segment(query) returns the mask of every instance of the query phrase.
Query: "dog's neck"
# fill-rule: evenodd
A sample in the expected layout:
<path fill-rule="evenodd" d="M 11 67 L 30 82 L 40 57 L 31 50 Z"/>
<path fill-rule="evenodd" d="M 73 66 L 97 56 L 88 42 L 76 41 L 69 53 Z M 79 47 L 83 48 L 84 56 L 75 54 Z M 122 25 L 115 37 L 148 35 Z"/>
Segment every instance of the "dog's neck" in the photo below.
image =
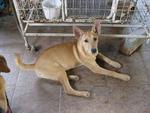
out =
<path fill-rule="evenodd" d="M 94 59 L 95 61 L 96 57 L 94 55 L 92 56 L 87 55 L 84 51 L 82 47 L 81 49 L 81 45 L 76 41 L 73 46 L 73 52 L 75 56 L 78 61 L 78 62 L 83 63 L 85 61 L 89 61 L 91 58 L 93 60 Z"/>

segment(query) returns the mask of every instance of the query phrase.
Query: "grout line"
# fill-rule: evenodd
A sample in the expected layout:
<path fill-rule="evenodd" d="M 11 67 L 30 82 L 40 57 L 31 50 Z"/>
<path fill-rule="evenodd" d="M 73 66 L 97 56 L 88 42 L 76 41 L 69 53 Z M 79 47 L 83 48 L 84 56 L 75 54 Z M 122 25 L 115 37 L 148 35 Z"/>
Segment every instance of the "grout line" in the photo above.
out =
<path fill-rule="evenodd" d="M 16 89 L 17 84 L 19 77 L 20 73 L 20 69 L 19 68 L 18 75 L 14 88 L 14 92 L 13 92 L 11 100 L 10 105 L 12 105 L 13 100 Z"/>
<path fill-rule="evenodd" d="M 14 90 L 11 101 L 10 105 L 12 106 L 12 104 L 15 93 L 18 81 L 19 81 L 20 71 L 20 70 L 19 68 L 18 75 L 15 85 Z M 25 52 L 24 50 L 23 57 L 24 59 Z"/>
<path fill-rule="evenodd" d="M 61 95 L 62 97 L 61 92 L 61 88 L 60 86 L 60 90 L 59 101 L 59 113 L 61 112 Z"/>

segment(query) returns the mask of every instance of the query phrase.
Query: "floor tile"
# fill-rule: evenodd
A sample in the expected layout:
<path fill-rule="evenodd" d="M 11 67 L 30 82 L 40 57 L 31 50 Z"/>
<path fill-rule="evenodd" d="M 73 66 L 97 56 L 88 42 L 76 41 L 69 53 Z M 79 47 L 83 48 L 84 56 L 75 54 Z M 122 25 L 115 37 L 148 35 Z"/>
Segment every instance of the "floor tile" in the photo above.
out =
<path fill-rule="evenodd" d="M 109 96 L 109 105 L 108 109 L 110 110 L 110 113 L 149 113 L 150 97 L 150 88 L 147 86 L 143 86 L 145 85 L 138 87 L 120 87 L 114 86 L 116 87 L 112 86 L 110 89 Z"/>
<path fill-rule="evenodd" d="M 80 80 L 75 82 L 75 86 L 77 87 L 80 86 L 78 87 L 83 86 L 105 86 L 106 84 L 105 76 L 93 73 L 93 72 L 84 66 L 81 66 L 73 70 L 74 73 L 72 74 L 75 74 L 79 76 L 80 78 Z"/>
<path fill-rule="evenodd" d="M 9 102 L 10 106 L 13 104 L 12 101 L 12 100 L 14 93 L 15 87 L 7 86 L 6 87 L 6 91 Z"/>
<path fill-rule="evenodd" d="M 91 87 L 90 90 L 92 90 L 91 93 L 91 98 L 87 98 L 71 96 L 66 95 L 64 92 L 62 93 L 61 104 L 60 113 L 109 113 L 109 110 L 107 109 L 108 99 L 108 91 L 109 91 L 107 87 Z"/>
<path fill-rule="evenodd" d="M 111 86 L 111 85 L 126 86 L 136 86 L 144 84 L 147 84 L 148 82 L 148 78 L 144 65 L 144 63 L 141 58 L 139 53 L 135 53 L 135 54 L 129 57 L 119 54 L 116 55 L 116 58 L 119 59 L 117 60 L 123 64 L 123 65 L 122 69 L 118 70 L 118 72 L 129 74 L 129 75 L 131 78 L 131 80 L 127 82 L 125 82 L 121 80 L 116 79 L 108 77 L 107 78 L 107 84 Z"/>
<path fill-rule="evenodd" d="M 17 113 L 58 113 L 59 111 L 59 102 L 60 90 L 60 86 L 52 85 L 42 80 L 39 80 L 31 84 L 27 83 L 26 85 L 22 86 L 18 86 L 16 87 L 12 102 L 13 103 L 11 107 L 12 107 L 12 112 Z"/>

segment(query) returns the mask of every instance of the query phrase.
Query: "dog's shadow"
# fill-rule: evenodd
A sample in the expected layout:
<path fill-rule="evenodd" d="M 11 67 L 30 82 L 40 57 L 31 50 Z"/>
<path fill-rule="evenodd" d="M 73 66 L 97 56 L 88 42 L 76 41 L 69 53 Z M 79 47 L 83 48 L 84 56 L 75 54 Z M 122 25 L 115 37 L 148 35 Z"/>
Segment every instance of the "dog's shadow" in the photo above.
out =
<path fill-rule="evenodd" d="M 96 56 L 96 60 L 95 60 L 98 65 L 103 68 L 113 71 L 120 72 L 117 68 L 115 68 L 112 66 L 111 66 L 104 61 L 97 57 Z"/>
<path fill-rule="evenodd" d="M 96 58 L 96 62 L 99 66 L 104 67 L 105 66 L 105 62 L 102 60 L 98 58 Z M 75 69 L 71 69 L 66 71 L 67 75 L 76 75 L 75 71 L 73 70 Z M 75 83 L 78 81 L 70 80 L 69 81 L 72 87 L 76 89 Z"/>
<path fill-rule="evenodd" d="M 96 56 L 96 60 L 95 60 L 97 64 L 101 67 L 104 67 L 105 66 L 105 62 L 99 58 L 97 57 Z"/>

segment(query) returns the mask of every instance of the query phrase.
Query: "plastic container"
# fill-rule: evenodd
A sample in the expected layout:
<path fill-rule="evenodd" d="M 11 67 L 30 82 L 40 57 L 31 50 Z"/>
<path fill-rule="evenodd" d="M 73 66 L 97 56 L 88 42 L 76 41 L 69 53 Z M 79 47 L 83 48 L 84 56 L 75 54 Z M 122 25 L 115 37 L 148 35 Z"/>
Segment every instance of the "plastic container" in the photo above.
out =
<path fill-rule="evenodd" d="M 61 4 L 62 4 L 60 0 L 45 0 L 42 2 L 42 6 L 44 14 L 47 20 L 48 19 L 58 19 L 60 15 Z"/>

